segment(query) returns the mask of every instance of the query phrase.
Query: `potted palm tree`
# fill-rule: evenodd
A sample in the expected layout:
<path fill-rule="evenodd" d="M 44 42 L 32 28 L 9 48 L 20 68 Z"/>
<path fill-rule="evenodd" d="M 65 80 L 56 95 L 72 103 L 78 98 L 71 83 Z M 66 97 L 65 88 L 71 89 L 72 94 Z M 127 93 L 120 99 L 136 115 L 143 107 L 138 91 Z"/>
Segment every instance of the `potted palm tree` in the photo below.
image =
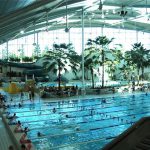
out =
<path fill-rule="evenodd" d="M 92 86 L 93 90 L 95 88 L 94 84 L 95 86 L 94 75 L 94 69 L 97 69 L 100 63 L 101 63 L 100 59 L 100 55 L 99 51 L 96 50 L 95 47 L 94 47 L 88 43 L 90 45 L 89 47 L 85 49 L 84 54 L 85 52 L 84 65 L 86 71 L 87 69 L 87 73 L 88 75 L 88 71 L 89 69 L 91 76 Z M 89 39 L 88 42 L 90 41 Z"/>
<path fill-rule="evenodd" d="M 126 54 L 126 59 L 129 65 L 135 66 L 136 70 L 137 68 L 137 73 L 138 83 L 139 85 L 140 75 L 140 69 L 142 73 L 141 74 L 141 78 L 143 81 L 144 77 L 144 68 L 149 66 L 150 64 L 150 50 L 145 49 L 143 45 L 143 43 L 142 45 L 140 41 L 140 43 L 136 43 L 132 45 L 133 49 L 132 47 L 131 51 L 127 51 Z"/>
<path fill-rule="evenodd" d="M 99 65 L 102 66 L 102 89 L 104 86 L 104 77 L 105 67 L 104 69 L 105 62 L 106 58 L 105 60 L 106 54 L 109 50 L 108 45 L 112 42 L 114 38 L 109 39 L 105 36 L 99 36 L 94 39 L 96 40 L 89 39 L 87 45 L 92 46 L 94 46 L 96 51 L 99 52 L 100 58 L 102 60 L 97 61 L 101 64 Z"/>
<path fill-rule="evenodd" d="M 61 80 L 62 72 L 68 72 L 69 68 L 71 68 L 75 76 L 78 70 L 80 61 L 80 57 L 74 50 L 72 44 L 67 44 L 63 43 L 61 44 L 54 44 L 53 47 L 54 49 L 47 52 L 44 56 L 43 61 L 44 59 L 43 65 L 47 72 L 53 72 L 55 75 L 58 74 L 58 87 L 59 91 L 61 89 L 60 84 L 61 84 Z"/>
<path fill-rule="evenodd" d="M 143 81 L 144 77 L 144 68 L 150 65 L 149 63 L 150 61 L 150 50 L 145 49 L 143 45 L 142 43 L 141 45 L 141 41 L 140 43 L 136 43 L 132 45 L 133 47 L 131 51 L 131 56 L 133 59 L 133 63 L 135 63 L 137 67 L 138 73 L 138 79 L 139 77 L 139 72 L 141 68 L 141 78 Z"/>

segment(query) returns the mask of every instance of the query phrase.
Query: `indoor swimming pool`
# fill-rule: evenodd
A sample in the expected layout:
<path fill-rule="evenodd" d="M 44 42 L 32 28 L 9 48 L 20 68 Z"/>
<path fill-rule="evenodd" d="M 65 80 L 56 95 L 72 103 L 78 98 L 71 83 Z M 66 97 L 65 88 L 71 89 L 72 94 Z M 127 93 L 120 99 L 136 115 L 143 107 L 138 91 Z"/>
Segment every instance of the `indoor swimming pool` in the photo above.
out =
<path fill-rule="evenodd" d="M 35 146 L 37 150 L 92 150 L 99 150 L 121 133 L 142 117 L 150 115 L 150 104 L 149 100 L 150 98 L 150 94 L 141 93 L 143 94 L 128 95 L 112 96 L 101 98 L 78 99 L 71 100 L 55 101 L 51 102 L 45 101 L 34 102 L 34 103 L 23 104 L 23 107 L 19 108 L 15 106 L 9 107 L 8 111 L 12 113 L 16 113 L 18 117 L 17 120 L 21 121 L 24 127 L 27 127 L 31 130 L 27 133 L 32 142 Z M 39 137 L 37 134 L 39 131 L 41 134 Z"/>

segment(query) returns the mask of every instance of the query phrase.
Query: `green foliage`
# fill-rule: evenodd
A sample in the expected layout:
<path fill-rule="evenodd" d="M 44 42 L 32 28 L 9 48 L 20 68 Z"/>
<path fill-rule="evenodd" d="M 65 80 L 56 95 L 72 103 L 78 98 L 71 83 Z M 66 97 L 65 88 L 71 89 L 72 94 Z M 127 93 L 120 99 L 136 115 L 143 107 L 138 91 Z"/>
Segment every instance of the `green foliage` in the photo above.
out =
<path fill-rule="evenodd" d="M 41 50 L 39 44 L 34 43 L 33 45 L 34 47 L 34 51 L 33 56 L 40 56 L 41 54 Z"/>
<path fill-rule="evenodd" d="M 14 62 L 20 62 L 21 59 L 20 58 L 15 56 L 11 56 L 10 58 L 9 56 L 9 61 Z"/>
<path fill-rule="evenodd" d="M 37 60 L 43 57 L 39 56 L 35 56 L 34 55 L 33 60 Z"/>
<path fill-rule="evenodd" d="M 79 64 L 81 61 L 81 56 L 80 56 L 75 52 L 73 47 L 72 44 L 67 44 L 64 43 L 60 44 L 54 44 L 53 47 L 54 49 L 47 52 L 44 56 L 44 61 L 43 65 L 45 66 L 48 71 L 50 71 L 55 72 L 58 68 L 59 65 L 61 69 L 65 71 L 68 71 L 67 67 L 70 66 L 68 67 L 72 68 L 74 73 L 76 74 L 77 70 L 78 66 L 79 68 Z"/>
<path fill-rule="evenodd" d="M 22 61 L 25 62 L 32 62 L 33 60 L 33 58 L 32 57 L 28 57 L 26 56 L 22 58 Z"/>
<path fill-rule="evenodd" d="M 92 39 L 88 39 L 87 44 L 88 48 L 86 49 L 85 50 L 85 68 L 86 70 L 90 69 L 91 71 L 92 81 L 92 85 L 94 88 L 94 74 L 93 69 L 97 69 L 97 66 L 102 66 L 102 88 L 104 85 L 104 63 L 105 65 L 109 58 L 108 56 L 107 58 L 107 54 L 111 52 L 110 51 L 108 47 L 108 45 L 113 41 L 113 37 L 112 39 L 109 39 L 105 36 L 100 36 L 96 37 L 93 41 Z"/>
<path fill-rule="evenodd" d="M 141 45 L 141 41 L 140 43 L 136 43 L 132 45 L 133 49 L 132 47 L 131 51 L 127 51 L 125 54 L 125 60 L 126 60 L 128 65 L 133 66 L 137 69 L 138 75 L 138 79 L 140 75 L 139 76 L 140 69 L 142 72 L 142 76 L 141 74 L 142 81 L 144 78 L 144 68 L 149 66 L 150 64 L 150 50 L 145 49 L 143 45 L 142 43 Z"/>
<path fill-rule="evenodd" d="M 114 74 L 118 71 L 119 71 L 118 67 L 121 66 L 122 60 L 123 60 L 122 45 L 116 45 L 116 47 L 115 48 L 110 50 L 110 52 L 112 56 L 112 58 L 107 59 L 106 64 L 108 68 L 106 71 L 107 71 L 111 80 L 116 80 L 116 75 Z"/>
<path fill-rule="evenodd" d="M 59 79 L 63 71 L 68 73 L 69 69 L 72 69 L 73 73 L 76 75 L 79 68 L 79 65 L 81 61 L 81 56 L 80 56 L 75 52 L 73 47 L 72 44 L 67 44 L 63 43 L 61 44 L 53 44 L 53 50 L 47 51 L 48 52 L 44 55 L 44 59 L 43 65 L 45 69 L 48 72 L 53 72 L 54 74 L 58 73 L 58 75 Z M 58 81 L 59 83 L 60 81 L 60 80 Z M 60 87 L 60 82 L 59 84 Z"/>
<path fill-rule="evenodd" d="M 94 41 L 94 42 L 96 45 L 105 46 L 109 45 L 113 40 L 114 38 L 109 39 L 105 36 L 100 36 L 96 37 L 96 39 Z"/>

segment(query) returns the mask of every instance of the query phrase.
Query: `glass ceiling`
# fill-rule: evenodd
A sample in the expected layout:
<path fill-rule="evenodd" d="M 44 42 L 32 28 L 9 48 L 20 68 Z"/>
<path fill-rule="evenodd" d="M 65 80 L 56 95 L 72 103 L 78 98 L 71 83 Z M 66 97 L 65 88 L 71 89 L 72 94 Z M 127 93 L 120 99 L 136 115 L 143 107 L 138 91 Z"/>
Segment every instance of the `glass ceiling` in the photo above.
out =
<path fill-rule="evenodd" d="M 68 1 L 60 0 L 55 1 L 35 0 L 10 0 L 12 1 L 4 0 L 0 0 L 0 15 L 5 17 L 0 17 L 0 44 L 1 44 L 12 39 L 20 38 L 19 37 L 31 34 L 34 32 L 39 32 L 42 30 L 46 29 L 50 30 L 65 29 L 67 24 L 69 28 L 75 26 L 76 28 L 81 27 L 81 17 L 82 19 L 81 13 L 83 7 L 84 11 L 84 26 L 87 27 L 91 26 L 96 27 L 111 27 L 116 28 L 120 27 L 124 29 L 134 30 L 136 25 L 136 30 L 146 32 L 150 32 L 149 24 L 150 4 L 150 0 L 108 0 L 66 0 Z M 24 29 L 24 34 L 20 34 L 20 31 Z"/>

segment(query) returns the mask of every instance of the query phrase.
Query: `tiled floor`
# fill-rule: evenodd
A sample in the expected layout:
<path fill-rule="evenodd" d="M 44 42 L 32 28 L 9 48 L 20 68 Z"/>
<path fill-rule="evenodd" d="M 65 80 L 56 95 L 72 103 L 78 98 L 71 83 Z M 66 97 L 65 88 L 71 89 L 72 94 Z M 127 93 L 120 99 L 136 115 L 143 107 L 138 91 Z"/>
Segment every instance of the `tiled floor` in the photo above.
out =
<path fill-rule="evenodd" d="M 0 150 L 8 150 L 8 148 L 10 145 L 14 145 L 13 144 L 6 129 L 2 120 L 2 118 L 0 118 Z"/>

